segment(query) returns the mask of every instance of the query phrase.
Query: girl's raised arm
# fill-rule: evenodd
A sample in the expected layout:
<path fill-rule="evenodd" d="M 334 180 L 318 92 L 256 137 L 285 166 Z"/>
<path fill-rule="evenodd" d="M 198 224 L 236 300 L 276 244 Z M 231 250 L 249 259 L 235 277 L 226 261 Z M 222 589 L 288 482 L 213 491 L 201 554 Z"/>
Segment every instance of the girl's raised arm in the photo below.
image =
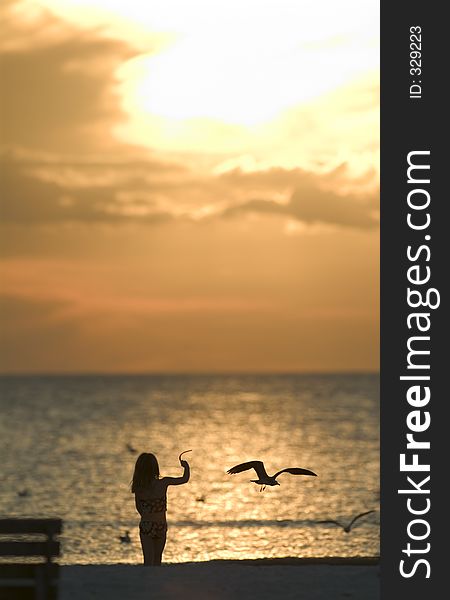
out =
<path fill-rule="evenodd" d="M 180 477 L 164 477 L 162 480 L 167 486 L 172 485 L 180 485 L 188 482 L 190 478 L 190 467 L 187 461 L 181 460 L 180 462 L 182 467 L 184 468 L 184 474 Z"/>

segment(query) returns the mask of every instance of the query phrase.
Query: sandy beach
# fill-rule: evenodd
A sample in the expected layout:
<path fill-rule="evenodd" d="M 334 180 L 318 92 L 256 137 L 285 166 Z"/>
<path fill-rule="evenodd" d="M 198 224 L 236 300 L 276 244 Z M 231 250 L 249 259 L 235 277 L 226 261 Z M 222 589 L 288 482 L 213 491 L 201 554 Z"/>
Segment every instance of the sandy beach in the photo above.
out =
<path fill-rule="evenodd" d="M 214 561 L 201 563 L 171 564 L 156 568 L 145 568 L 139 565 L 75 565 L 62 567 L 60 583 L 60 600 L 142 600 L 146 599 L 159 600 L 250 600 L 254 598 L 261 600 L 338 600 L 342 599 L 379 600 L 379 569 L 375 561 L 338 561 L 304 561 L 287 559 L 278 561 Z"/>

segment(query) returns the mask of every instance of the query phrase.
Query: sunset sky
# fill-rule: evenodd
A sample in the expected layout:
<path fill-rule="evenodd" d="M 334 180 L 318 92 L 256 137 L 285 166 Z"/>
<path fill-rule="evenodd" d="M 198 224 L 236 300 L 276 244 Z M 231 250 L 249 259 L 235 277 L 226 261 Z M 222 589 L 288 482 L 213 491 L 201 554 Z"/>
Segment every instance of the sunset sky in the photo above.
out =
<path fill-rule="evenodd" d="M 163 372 L 288 372 L 378 370 L 379 184 L 379 1 L 370 0 L 152 0 L 2 0 L 1 73 L 0 371 L 4 373 Z"/>

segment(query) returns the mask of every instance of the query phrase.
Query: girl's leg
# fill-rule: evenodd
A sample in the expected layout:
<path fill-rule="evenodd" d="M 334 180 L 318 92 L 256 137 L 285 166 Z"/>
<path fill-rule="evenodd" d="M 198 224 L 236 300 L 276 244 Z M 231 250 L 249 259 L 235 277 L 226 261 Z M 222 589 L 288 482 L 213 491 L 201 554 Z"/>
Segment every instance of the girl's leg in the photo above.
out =
<path fill-rule="evenodd" d="M 159 538 L 160 537 L 156 538 L 153 539 L 154 545 L 154 564 L 157 565 L 161 565 L 163 551 L 166 543 L 166 535 L 164 532 L 164 536 Z"/>
<path fill-rule="evenodd" d="M 154 541 L 151 537 L 140 532 L 140 537 L 143 554 L 144 561 L 144 565 L 150 566 L 155 564 L 155 556 Z"/>

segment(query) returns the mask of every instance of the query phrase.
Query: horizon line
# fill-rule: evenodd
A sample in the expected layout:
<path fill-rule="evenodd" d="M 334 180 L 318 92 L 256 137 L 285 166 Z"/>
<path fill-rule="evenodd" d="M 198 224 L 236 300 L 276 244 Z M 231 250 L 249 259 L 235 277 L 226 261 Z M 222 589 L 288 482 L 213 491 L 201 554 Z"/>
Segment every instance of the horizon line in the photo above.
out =
<path fill-rule="evenodd" d="M 246 371 L 146 371 L 78 371 L 44 372 L 0 372 L 0 377 L 126 377 L 173 377 L 200 376 L 292 376 L 302 375 L 306 376 L 313 375 L 380 375 L 380 369 L 360 369 L 350 370 L 347 369 L 343 370 L 314 370 L 296 371 L 292 370 L 280 371 L 254 371 L 250 370 Z"/>

